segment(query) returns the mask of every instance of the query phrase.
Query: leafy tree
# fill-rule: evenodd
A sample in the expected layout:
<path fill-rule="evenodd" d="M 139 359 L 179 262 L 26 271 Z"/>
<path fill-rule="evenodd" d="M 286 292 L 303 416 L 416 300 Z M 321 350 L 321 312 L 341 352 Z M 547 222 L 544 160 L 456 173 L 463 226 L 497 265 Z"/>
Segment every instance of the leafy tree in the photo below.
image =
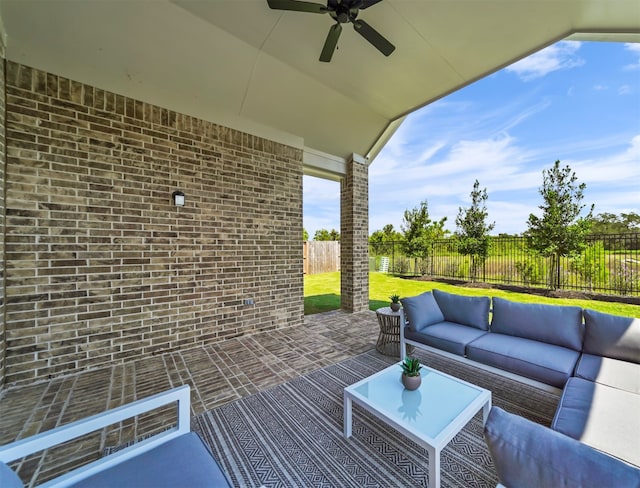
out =
<path fill-rule="evenodd" d="M 314 238 L 315 241 L 340 241 L 340 236 L 339 232 L 334 229 L 330 231 L 324 229 L 320 229 L 315 231 Z"/>
<path fill-rule="evenodd" d="M 309 235 L 307 230 L 303 228 L 303 241 L 305 242 L 309 240 Z"/>
<path fill-rule="evenodd" d="M 392 246 L 392 243 L 402 241 L 403 237 L 401 233 L 395 230 L 392 224 L 387 224 L 380 230 L 374 231 L 369 238 L 369 243 L 371 246 L 373 254 L 377 255 L 381 254 L 388 253 Z"/>
<path fill-rule="evenodd" d="M 370 242 L 388 242 L 402 240 L 403 237 L 401 233 L 395 230 L 393 224 L 387 224 L 380 230 L 374 231 L 370 237 Z"/>
<path fill-rule="evenodd" d="M 634 212 L 628 213 L 621 213 L 620 216 L 610 213 L 601 213 L 594 217 L 592 222 L 591 231 L 592 234 L 613 234 L 634 233 L 640 231 L 640 216 Z"/>
<path fill-rule="evenodd" d="M 591 235 L 601 235 L 605 234 L 610 236 L 604 240 L 605 249 L 617 251 L 624 250 L 635 250 L 640 249 L 640 241 L 635 237 L 640 231 L 640 215 L 634 212 L 622 213 L 619 216 L 611 213 L 602 213 L 593 218 L 591 230 Z"/>
<path fill-rule="evenodd" d="M 405 210 L 402 228 L 404 236 L 403 249 L 406 255 L 415 259 L 416 266 L 419 258 L 424 262 L 431 254 L 434 241 L 444 237 L 447 232 L 444 227 L 447 218 L 445 217 L 438 221 L 432 221 L 429 217 L 427 201 L 421 201 L 420 206 L 410 210 Z M 424 265 L 421 270 L 423 274 L 427 272 Z"/>
<path fill-rule="evenodd" d="M 486 206 L 486 202 L 488 198 L 486 189 L 480 190 L 479 185 L 479 181 L 476 179 L 471 194 L 470 194 L 472 202 L 470 208 L 465 208 L 459 207 L 459 211 L 456 220 L 456 225 L 457 229 L 454 235 L 458 244 L 458 252 L 463 255 L 470 256 L 471 263 L 470 268 L 470 278 L 473 283 L 476 280 L 479 269 L 484 266 L 489 253 L 491 242 L 491 238 L 489 234 L 495 226 L 495 222 L 491 224 L 487 223 L 488 212 Z"/>
<path fill-rule="evenodd" d="M 570 269 L 579 275 L 582 280 L 586 284 L 589 291 L 593 291 L 594 287 L 600 285 L 605 284 L 608 280 L 608 271 L 605 260 L 603 258 L 605 254 L 605 248 L 602 241 L 597 241 L 586 246 L 580 255 L 575 256 L 570 263 Z"/>
<path fill-rule="evenodd" d="M 543 211 L 541 218 L 531 213 L 528 220 L 528 229 L 524 233 L 529 247 L 544 256 L 550 258 L 550 275 L 549 284 L 552 289 L 557 289 L 560 281 L 560 257 L 565 256 L 571 256 L 581 252 L 586 245 L 585 238 L 589 232 L 592 219 L 593 205 L 591 205 L 588 215 L 584 217 L 579 216 L 585 206 L 581 204 L 586 183 L 577 184 L 577 177 L 568 165 L 563 168 L 560 167 L 560 161 L 556 161 L 553 167 L 548 170 L 543 170 L 543 185 L 540 190 L 544 203 L 538 207 Z"/>

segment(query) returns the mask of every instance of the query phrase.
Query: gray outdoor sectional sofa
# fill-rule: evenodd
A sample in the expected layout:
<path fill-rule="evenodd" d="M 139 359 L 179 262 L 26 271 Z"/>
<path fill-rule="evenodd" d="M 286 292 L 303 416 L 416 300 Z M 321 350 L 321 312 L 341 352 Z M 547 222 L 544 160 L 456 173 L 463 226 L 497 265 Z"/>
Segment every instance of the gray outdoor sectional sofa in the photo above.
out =
<path fill-rule="evenodd" d="M 401 327 L 401 357 L 406 356 L 406 345 L 425 348 L 546 389 L 563 391 L 550 429 L 494 408 L 487 423 L 485 434 L 501 483 L 515 487 L 514 479 L 529 480 L 521 486 L 561 486 L 597 486 L 596 481 L 606 480 L 613 486 L 640 486 L 640 319 L 616 316 L 578 307 L 520 303 L 498 298 L 462 296 L 435 290 L 417 296 L 402 299 L 405 326 Z M 594 472 L 582 470 L 577 478 L 575 456 L 559 455 L 564 449 L 575 450 L 577 444 L 589 463 L 582 463 Z"/>

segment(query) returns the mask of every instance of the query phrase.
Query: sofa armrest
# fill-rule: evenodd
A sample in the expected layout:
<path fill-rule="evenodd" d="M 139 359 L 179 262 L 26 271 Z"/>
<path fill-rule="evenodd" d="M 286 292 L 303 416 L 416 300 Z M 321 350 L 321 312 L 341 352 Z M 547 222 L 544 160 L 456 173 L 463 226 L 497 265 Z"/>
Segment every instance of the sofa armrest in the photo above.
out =
<path fill-rule="evenodd" d="M 594 449 L 576 440 L 494 406 L 491 410 L 485 428 L 485 439 L 498 474 L 499 482 L 509 488 L 547 486 L 566 486 L 595 487 L 611 486 L 640 487 L 640 470 L 626 463 Z"/>
<path fill-rule="evenodd" d="M 177 402 L 177 422 L 176 426 L 117 452 L 81 467 L 48 482 L 41 486 L 52 487 L 68 486 L 92 475 L 135 457 L 160 445 L 190 432 L 190 389 L 188 384 L 180 387 L 145 398 L 104 412 L 0 447 L 0 462 L 7 463 L 71 440 L 105 427 L 166 405 Z"/>

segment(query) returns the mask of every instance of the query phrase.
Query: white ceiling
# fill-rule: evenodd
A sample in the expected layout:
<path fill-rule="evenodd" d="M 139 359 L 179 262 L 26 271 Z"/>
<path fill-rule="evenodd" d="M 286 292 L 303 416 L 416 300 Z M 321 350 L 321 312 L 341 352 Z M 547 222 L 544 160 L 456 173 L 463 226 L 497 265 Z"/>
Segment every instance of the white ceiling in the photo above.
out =
<path fill-rule="evenodd" d="M 324 154 L 336 172 L 334 163 L 354 153 L 373 158 L 406 114 L 568 35 L 579 33 L 582 39 L 640 40 L 640 2 L 636 0 L 386 0 L 360 12 L 360 16 L 396 45 L 396 51 L 387 59 L 348 26 L 344 28 L 338 50 L 329 64 L 317 61 L 332 20 L 328 15 L 269 10 L 266 0 L 0 0 L 0 16 L 4 25 L 7 58 L 115 92 L 312 151 L 315 162 Z"/>

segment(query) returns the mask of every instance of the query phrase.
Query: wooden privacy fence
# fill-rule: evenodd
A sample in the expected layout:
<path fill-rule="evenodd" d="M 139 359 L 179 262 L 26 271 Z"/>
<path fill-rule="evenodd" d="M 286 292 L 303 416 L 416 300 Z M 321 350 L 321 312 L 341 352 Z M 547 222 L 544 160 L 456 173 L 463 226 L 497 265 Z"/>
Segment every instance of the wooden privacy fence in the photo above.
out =
<path fill-rule="evenodd" d="M 313 274 L 336 271 L 340 270 L 340 241 L 306 241 L 303 243 L 304 257 L 304 274 Z"/>

